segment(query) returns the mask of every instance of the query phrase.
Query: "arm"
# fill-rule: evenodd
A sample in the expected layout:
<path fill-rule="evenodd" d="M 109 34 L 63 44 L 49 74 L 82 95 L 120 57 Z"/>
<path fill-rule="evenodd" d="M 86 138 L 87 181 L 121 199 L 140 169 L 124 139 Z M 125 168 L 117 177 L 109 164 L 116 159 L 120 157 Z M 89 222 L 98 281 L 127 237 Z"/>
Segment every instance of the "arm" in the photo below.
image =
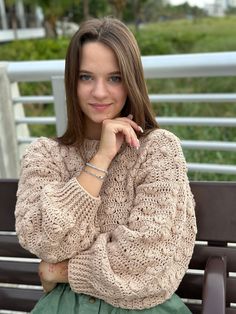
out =
<path fill-rule="evenodd" d="M 83 171 L 76 177 L 70 178 L 68 171 L 63 161 L 63 157 L 57 143 L 48 139 L 40 139 L 30 146 L 22 162 L 22 168 L 17 195 L 17 201 L 15 214 L 16 218 L 16 231 L 22 246 L 41 258 L 45 261 L 55 263 L 75 256 L 79 251 L 87 249 L 93 242 L 95 237 L 99 232 L 99 228 L 95 226 L 95 219 L 98 208 L 101 202 L 99 195 L 102 184 L 102 182 Z M 138 142 L 134 129 L 141 131 L 136 123 L 127 118 L 116 118 L 118 119 L 104 121 L 103 126 L 103 131 L 99 150 L 91 161 L 96 166 L 106 170 L 117 153 L 125 139 L 128 144 L 136 146 Z M 96 174 L 96 170 L 89 171 Z"/>
<path fill-rule="evenodd" d="M 195 241 L 196 227 L 193 198 L 190 190 L 186 172 L 186 166 L 179 142 L 172 134 L 168 134 L 150 142 L 146 158 L 137 173 L 137 177 L 142 173 L 142 178 L 136 188 L 136 195 L 127 225 L 121 225 L 109 234 L 100 234 L 92 247 L 73 258 L 69 262 L 69 282 L 73 290 L 78 293 L 84 292 L 98 297 L 116 306 L 127 308 L 136 300 L 138 308 L 150 307 L 158 303 L 162 303 L 174 293 L 182 279 L 188 267 Z"/>
<path fill-rule="evenodd" d="M 47 139 L 39 139 L 30 146 L 22 162 L 22 167 L 17 194 L 17 201 L 15 214 L 16 218 L 16 231 L 22 246 L 46 261 L 55 263 L 62 260 L 69 258 L 81 250 L 90 246 L 93 241 L 94 236 L 98 233 L 98 229 L 95 225 L 95 217 L 101 201 L 99 197 L 95 197 L 88 193 L 78 181 L 75 177 L 70 179 L 69 174 L 59 150 L 57 142 Z"/>
<path fill-rule="evenodd" d="M 48 293 L 56 287 L 57 283 L 67 283 L 68 281 L 68 260 L 67 260 L 54 264 L 43 261 L 40 262 L 38 272 L 42 286 L 43 286 L 44 292 Z"/>

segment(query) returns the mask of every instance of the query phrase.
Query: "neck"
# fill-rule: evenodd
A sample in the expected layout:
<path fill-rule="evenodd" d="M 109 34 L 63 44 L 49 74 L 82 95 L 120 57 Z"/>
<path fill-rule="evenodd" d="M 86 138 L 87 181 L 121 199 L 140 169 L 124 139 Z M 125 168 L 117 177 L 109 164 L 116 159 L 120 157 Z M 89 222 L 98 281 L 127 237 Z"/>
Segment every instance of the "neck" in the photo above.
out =
<path fill-rule="evenodd" d="M 89 125 L 89 126 L 87 125 L 85 129 L 85 138 L 92 140 L 100 140 L 101 134 L 101 124 L 94 124 L 93 126 Z"/>

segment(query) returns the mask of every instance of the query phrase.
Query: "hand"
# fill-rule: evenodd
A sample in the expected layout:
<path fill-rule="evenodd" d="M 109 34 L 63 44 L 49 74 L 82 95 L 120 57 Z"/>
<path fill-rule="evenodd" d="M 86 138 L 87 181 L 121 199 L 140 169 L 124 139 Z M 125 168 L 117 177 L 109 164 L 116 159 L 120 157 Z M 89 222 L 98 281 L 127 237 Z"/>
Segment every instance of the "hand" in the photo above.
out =
<path fill-rule="evenodd" d="M 66 260 L 55 264 L 44 262 L 46 261 L 41 261 L 39 265 L 39 269 L 38 271 L 41 283 L 45 292 L 47 293 L 54 289 L 56 287 L 57 283 L 67 283 L 68 281 L 68 260 Z"/>
<path fill-rule="evenodd" d="M 112 119 L 107 119 L 103 121 L 100 144 L 97 154 L 102 157 L 111 162 L 118 152 L 123 142 L 125 142 L 132 147 L 138 149 L 140 145 L 138 138 L 135 131 L 139 132 L 143 132 L 142 128 L 135 123 L 132 119 L 131 114 L 127 117 L 118 118 Z"/>

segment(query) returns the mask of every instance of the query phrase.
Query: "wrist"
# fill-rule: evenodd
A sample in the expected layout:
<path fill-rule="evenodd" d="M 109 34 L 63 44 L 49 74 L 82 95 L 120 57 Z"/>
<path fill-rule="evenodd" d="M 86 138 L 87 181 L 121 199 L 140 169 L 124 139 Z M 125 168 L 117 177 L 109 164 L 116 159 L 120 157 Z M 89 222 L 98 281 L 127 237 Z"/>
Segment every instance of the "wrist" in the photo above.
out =
<path fill-rule="evenodd" d="M 90 163 L 99 168 L 103 169 L 104 171 L 108 171 L 107 170 L 109 167 L 112 160 L 102 154 L 98 152 L 97 152 L 95 156 L 90 160 Z"/>

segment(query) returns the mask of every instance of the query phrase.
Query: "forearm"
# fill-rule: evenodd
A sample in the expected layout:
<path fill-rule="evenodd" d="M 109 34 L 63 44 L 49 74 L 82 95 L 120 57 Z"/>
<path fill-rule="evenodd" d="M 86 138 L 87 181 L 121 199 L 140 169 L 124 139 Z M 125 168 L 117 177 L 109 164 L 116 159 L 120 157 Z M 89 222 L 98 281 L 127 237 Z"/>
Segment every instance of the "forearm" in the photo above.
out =
<path fill-rule="evenodd" d="M 38 191 L 38 186 L 34 186 L 24 183 L 18 193 L 18 199 L 16 209 L 16 231 L 22 246 L 44 260 L 55 263 L 71 257 L 90 246 L 97 231 L 94 222 L 98 207 L 101 202 L 100 198 L 93 197 L 80 185 L 75 177 L 65 182 L 56 182 L 50 183 L 46 182 L 42 190 Z M 32 201 L 30 193 L 38 199 Z"/>

